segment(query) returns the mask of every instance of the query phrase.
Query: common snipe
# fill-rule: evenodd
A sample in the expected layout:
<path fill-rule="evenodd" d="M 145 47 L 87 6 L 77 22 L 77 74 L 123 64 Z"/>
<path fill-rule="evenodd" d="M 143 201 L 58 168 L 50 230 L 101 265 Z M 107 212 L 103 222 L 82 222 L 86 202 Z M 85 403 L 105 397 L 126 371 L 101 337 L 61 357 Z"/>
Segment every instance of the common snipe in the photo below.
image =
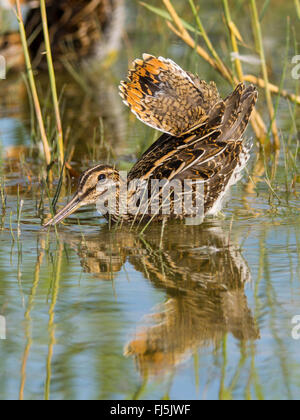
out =
<path fill-rule="evenodd" d="M 250 147 L 244 144 L 242 137 L 247 126 L 258 95 L 254 86 L 247 87 L 243 84 L 239 84 L 231 95 L 222 100 L 214 83 L 208 84 L 197 77 L 183 70 L 171 60 L 144 54 L 143 60 L 136 60 L 128 75 L 128 81 L 120 83 L 120 91 L 125 103 L 140 120 L 164 133 L 144 154 L 128 174 L 128 178 L 124 179 L 117 170 L 110 166 L 99 165 L 84 172 L 80 178 L 78 190 L 71 202 L 44 226 L 55 225 L 73 213 L 82 206 L 104 201 L 106 212 L 105 217 L 117 221 L 121 220 L 132 222 L 144 220 L 159 220 L 167 218 L 182 218 L 216 214 L 221 210 L 224 197 L 229 188 L 238 181 L 249 158 Z M 183 205 L 178 207 L 176 203 L 183 202 L 187 193 L 191 194 L 193 207 Z M 171 184 L 168 207 L 166 212 L 164 189 Z M 153 181 L 160 181 L 159 187 L 153 195 Z M 157 205 L 154 212 L 149 211 L 154 201 Z M 174 182 L 179 183 L 181 188 L 175 191 Z"/>
<path fill-rule="evenodd" d="M 53 61 L 56 68 L 63 68 L 65 63 L 83 61 L 96 59 L 97 61 L 112 57 L 120 47 L 120 42 L 124 27 L 125 15 L 125 5 L 124 0 L 46 0 L 47 17 L 49 29 Z M 14 19 L 15 0 L 0 0 L 0 50 L 10 69 L 18 70 L 24 67 L 24 60 L 21 41 L 18 31 L 17 19 Z M 44 52 L 45 48 L 39 1 L 21 0 L 23 17 L 27 36 L 30 40 L 29 46 L 33 67 L 43 69 L 48 67 Z M 2 10 L 6 11 L 2 23 Z"/>

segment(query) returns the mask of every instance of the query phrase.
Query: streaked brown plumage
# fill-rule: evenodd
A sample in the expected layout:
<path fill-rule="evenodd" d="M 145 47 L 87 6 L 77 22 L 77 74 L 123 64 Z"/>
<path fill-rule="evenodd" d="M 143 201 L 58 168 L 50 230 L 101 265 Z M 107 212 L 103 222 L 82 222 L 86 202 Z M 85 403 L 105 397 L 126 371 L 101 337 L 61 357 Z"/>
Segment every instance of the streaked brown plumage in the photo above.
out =
<path fill-rule="evenodd" d="M 126 200 L 129 212 L 121 215 L 119 203 L 113 210 L 109 207 L 107 216 L 116 221 L 120 219 L 130 222 L 153 219 L 194 217 L 198 212 L 192 214 L 183 207 L 180 215 L 175 212 L 175 201 L 183 198 L 183 194 L 170 193 L 171 203 L 170 214 L 165 215 L 163 209 L 162 188 L 159 192 L 159 211 L 155 213 L 131 211 L 136 208 L 136 194 L 131 185 L 134 180 L 144 183 L 143 189 L 148 191 L 151 198 L 151 180 L 165 180 L 169 184 L 176 181 L 183 185 L 186 181 L 190 182 L 194 204 L 200 193 L 196 191 L 197 185 L 203 185 L 202 193 L 203 211 L 204 215 L 212 215 L 220 211 L 225 194 L 231 185 L 237 182 L 249 158 L 249 148 L 244 143 L 242 138 L 257 100 L 257 91 L 253 85 L 247 87 L 243 84 L 239 84 L 231 95 L 224 100 L 221 99 L 214 84 L 209 84 L 186 72 L 170 60 L 144 55 L 143 60 L 136 60 L 129 73 L 127 82 L 121 82 L 120 90 L 124 101 L 141 121 L 165 133 L 144 153 L 129 173 L 127 180 L 123 180 L 118 171 L 108 166 L 99 165 L 87 171 L 82 175 L 77 193 L 69 205 L 45 225 L 54 225 L 83 205 L 95 203 L 105 194 L 113 190 L 112 185 L 115 184 L 118 204 L 122 199 L 122 192 L 126 186 L 129 191 Z M 151 203 L 150 197 L 147 203 Z"/>
<path fill-rule="evenodd" d="M 125 7 L 124 0 L 46 0 L 47 16 L 53 60 L 55 67 L 62 68 L 64 62 L 77 62 L 84 59 L 94 58 L 101 59 L 105 58 L 110 54 L 114 54 L 119 47 L 125 18 Z M 30 39 L 29 46 L 33 67 L 47 68 L 47 61 L 44 53 L 45 49 L 39 1 L 23 0 L 22 10 L 27 37 Z M 24 62 L 20 35 L 15 31 L 15 27 L 7 22 L 4 35 L 0 30 L 0 51 L 7 61 L 8 67 L 17 70 L 24 66 Z M 16 0 L 8 0 L 14 8 Z M 2 15 L 0 3 L 0 24 Z"/>
<path fill-rule="evenodd" d="M 178 136 L 205 122 L 215 106 L 221 99 L 214 83 L 208 84 L 189 73 L 185 72 L 176 64 L 170 60 L 159 58 L 144 54 L 144 60 L 137 59 L 133 64 L 133 68 L 129 71 L 128 78 L 129 82 L 121 82 L 120 88 L 125 104 L 129 106 L 132 112 L 141 120 L 152 127 L 164 132 Z"/>
<path fill-rule="evenodd" d="M 56 67 L 62 66 L 62 62 L 67 61 L 74 61 L 86 58 L 97 56 L 101 49 L 105 49 L 109 41 L 111 27 L 116 19 L 115 15 L 123 4 L 123 0 L 100 0 L 96 1 L 86 0 L 47 0 L 46 3 L 51 43 L 52 53 Z M 35 66 L 46 67 L 46 60 L 43 59 L 44 43 L 43 34 L 41 28 L 40 8 L 33 8 L 30 13 L 26 21 L 26 32 L 30 35 L 35 34 L 30 47 Z"/>

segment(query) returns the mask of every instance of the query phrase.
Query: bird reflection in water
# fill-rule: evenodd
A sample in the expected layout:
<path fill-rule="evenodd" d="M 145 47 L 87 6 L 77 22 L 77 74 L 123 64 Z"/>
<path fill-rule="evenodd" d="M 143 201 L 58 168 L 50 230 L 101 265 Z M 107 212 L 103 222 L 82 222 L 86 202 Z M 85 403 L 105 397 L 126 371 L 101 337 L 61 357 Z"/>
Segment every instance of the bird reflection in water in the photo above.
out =
<path fill-rule="evenodd" d="M 225 233 L 217 221 L 200 226 L 184 226 L 176 224 L 167 225 L 161 242 L 161 227 L 154 224 L 143 236 L 123 228 L 112 233 L 105 225 L 99 236 L 90 241 L 85 238 L 77 249 L 84 270 L 103 280 L 112 280 L 122 267 L 126 260 L 151 283 L 153 287 L 166 292 L 166 301 L 153 309 L 153 313 L 146 316 L 131 341 L 126 344 L 123 354 L 133 357 L 142 376 L 154 376 L 167 374 L 199 348 L 208 347 L 219 348 L 225 335 L 230 332 L 238 341 L 259 340 L 259 332 L 248 304 L 244 289 L 251 280 L 250 270 L 238 246 L 231 241 L 229 233 Z"/>

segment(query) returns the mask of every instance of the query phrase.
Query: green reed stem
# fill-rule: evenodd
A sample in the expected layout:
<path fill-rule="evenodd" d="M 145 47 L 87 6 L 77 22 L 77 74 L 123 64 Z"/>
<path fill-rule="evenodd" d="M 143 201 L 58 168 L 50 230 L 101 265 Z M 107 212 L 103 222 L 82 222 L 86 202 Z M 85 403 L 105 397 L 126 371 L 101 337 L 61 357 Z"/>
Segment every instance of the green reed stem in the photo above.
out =
<path fill-rule="evenodd" d="M 275 112 L 273 104 L 272 99 L 271 93 L 269 85 L 269 80 L 266 59 L 264 49 L 262 33 L 259 18 L 256 2 L 256 0 L 251 0 L 251 6 L 253 17 L 253 24 L 254 28 L 253 29 L 255 33 L 256 37 L 258 41 L 259 52 L 261 60 L 262 69 L 263 77 L 265 85 L 265 92 L 270 118 L 272 122 L 271 127 L 274 139 L 274 145 L 276 149 L 280 149 L 280 142 L 278 134 L 277 126 L 275 118 Z"/>
<path fill-rule="evenodd" d="M 1 177 L 0 180 L 0 187 L 1 203 L 2 207 L 1 205 L 0 223 L 0 230 L 3 230 L 4 226 L 5 219 L 6 215 L 6 203 L 5 186 L 5 182 L 4 178 Z"/>
<path fill-rule="evenodd" d="M 21 39 L 25 60 L 27 71 L 30 87 L 32 97 L 34 105 L 39 127 L 42 141 L 43 145 L 45 160 L 47 165 L 50 165 L 51 161 L 51 154 L 44 123 L 43 119 L 35 81 L 33 73 L 29 51 L 27 41 L 25 28 L 20 5 L 20 0 L 16 0 L 17 12 L 17 17 L 19 25 Z"/>
<path fill-rule="evenodd" d="M 65 161 L 64 161 L 61 169 L 60 176 L 57 187 L 52 203 L 52 207 L 53 211 L 56 211 L 56 207 L 60 194 L 63 184 L 65 169 Z"/>
<path fill-rule="evenodd" d="M 289 135 L 288 143 L 290 146 L 291 139 L 292 141 L 293 132 L 296 134 L 298 130 L 297 129 L 296 116 L 297 118 L 297 109 L 298 109 L 296 104 L 295 103 L 292 110 L 290 106 L 290 111 L 292 122 Z M 295 55 L 297 56 L 299 52 L 298 49 L 297 35 L 296 34 L 295 28 L 292 28 L 293 39 L 294 49 Z M 299 95 L 300 89 L 300 84 L 298 80 L 296 80 L 295 93 L 297 95 Z M 299 17 L 300 19 L 300 14 Z"/>
<path fill-rule="evenodd" d="M 286 40 L 286 49 L 284 63 L 283 67 L 282 74 L 279 86 L 279 90 L 276 101 L 275 105 L 274 114 L 274 118 L 271 122 L 269 130 L 268 135 L 270 135 L 272 126 L 272 122 L 277 119 L 276 118 L 278 113 L 280 100 L 281 96 L 281 93 L 284 87 L 285 78 L 286 78 L 287 71 L 289 60 L 290 39 L 290 20 L 288 17 L 287 21 Z"/>
<path fill-rule="evenodd" d="M 294 0 L 297 14 L 299 21 L 300 19 L 300 1 L 298 0 Z"/>
<path fill-rule="evenodd" d="M 19 188 L 18 186 L 17 195 L 17 228 L 18 236 L 20 235 L 21 231 L 20 227 L 21 221 L 21 215 L 24 203 L 25 202 L 21 199 L 20 198 L 20 193 Z"/>
<path fill-rule="evenodd" d="M 216 61 L 217 64 L 221 71 L 225 76 L 227 79 L 233 83 L 232 76 L 230 72 L 218 54 L 213 45 L 203 25 L 198 12 L 195 5 L 194 0 L 189 0 L 190 5 L 200 32 L 207 46 L 207 47 Z"/>
<path fill-rule="evenodd" d="M 262 21 L 268 8 L 270 4 L 271 0 L 265 0 L 264 4 L 262 8 L 262 10 L 259 17 L 260 22 Z"/>
<path fill-rule="evenodd" d="M 40 4 L 42 21 L 44 36 L 46 52 L 50 82 L 52 96 L 55 113 L 57 130 L 57 137 L 59 156 L 61 165 L 63 166 L 64 160 L 64 155 L 63 134 L 61 118 L 60 114 L 56 83 L 55 74 L 52 56 L 47 18 L 47 14 L 45 0 L 40 0 Z"/>
<path fill-rule="evenodd" d="M 15 242 L 15 237 L 13 231 L 12 222 L 12 218 L 13 214 L 11 210 L 10 215 L 9 221 L 10 225 L 10 230 L 13 242 Z"/>
<path fill-rule="evenodd" d="M 5 188 L 4 190 L 5 183 L 4 178 L 1 178 L 0 185 L 0 191 L 2 207 L 2 212 L 3 214 L 6 210 L 6 201 Z"/>

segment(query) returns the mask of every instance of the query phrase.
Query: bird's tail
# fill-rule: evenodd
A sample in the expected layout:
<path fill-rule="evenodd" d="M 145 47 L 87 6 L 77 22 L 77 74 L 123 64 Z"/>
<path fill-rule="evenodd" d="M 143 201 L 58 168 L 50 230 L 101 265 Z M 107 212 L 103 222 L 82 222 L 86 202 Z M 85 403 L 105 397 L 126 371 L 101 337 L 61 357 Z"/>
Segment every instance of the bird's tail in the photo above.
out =
<path fill-rule="evenodd" d="M 221 128 L 221 134 L 219 141 L 237 140 L 241 139 L 247 127 L 258 97 L 257 89 L 252 85 L 247 87 L 242 83 L 236 87 L 234 92 L 229 97 L 225 99 L 225 111 Z"/>

